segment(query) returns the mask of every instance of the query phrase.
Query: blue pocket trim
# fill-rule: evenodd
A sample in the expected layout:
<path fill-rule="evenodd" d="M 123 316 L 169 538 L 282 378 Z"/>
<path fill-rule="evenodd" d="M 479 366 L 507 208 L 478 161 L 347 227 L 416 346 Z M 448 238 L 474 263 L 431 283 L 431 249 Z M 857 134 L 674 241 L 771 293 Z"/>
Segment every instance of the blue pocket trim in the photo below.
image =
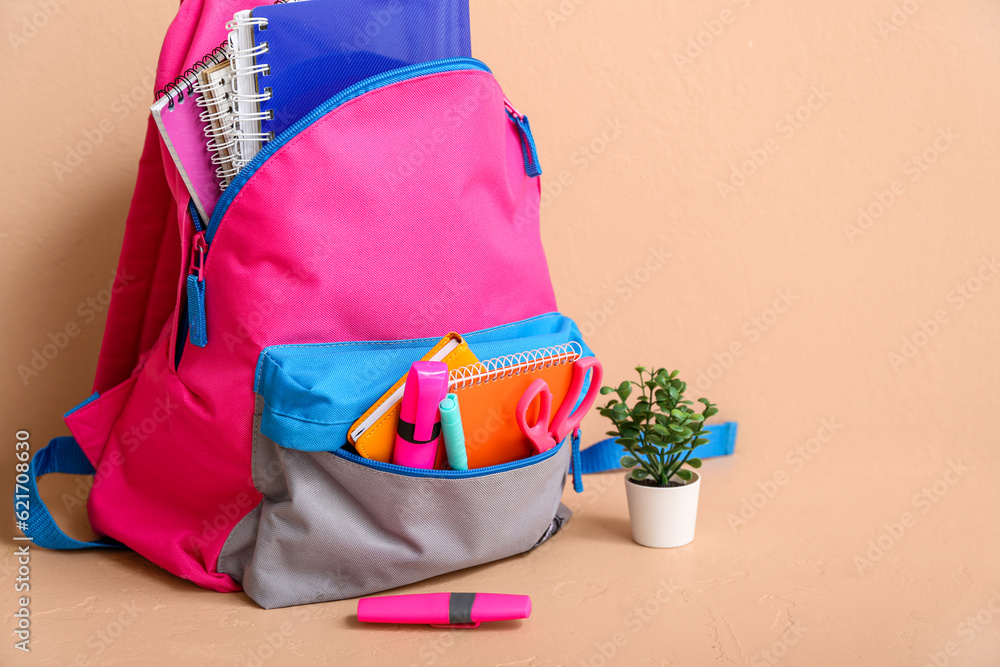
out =
<path fill-rule="evenodd" d="M 306 451 L 332 451 L 345 445 L 350 425 L 381 397 L 384 392 L 406 373 L 411 363 L 421 358 L 441 338 L 423 338 L 397 341 L 375 341 L 271 346 L 263 350 L 258 361 L 254 389 L 265 401 L 259 430 L 282 447 Z M 550 313 L 514 323 L 466 334 L 464 338 L 478 358 L 485 359 L 576 341 L 583 347 L 585 356 L 592 356 L 574 322 L 560 313 Z"/>

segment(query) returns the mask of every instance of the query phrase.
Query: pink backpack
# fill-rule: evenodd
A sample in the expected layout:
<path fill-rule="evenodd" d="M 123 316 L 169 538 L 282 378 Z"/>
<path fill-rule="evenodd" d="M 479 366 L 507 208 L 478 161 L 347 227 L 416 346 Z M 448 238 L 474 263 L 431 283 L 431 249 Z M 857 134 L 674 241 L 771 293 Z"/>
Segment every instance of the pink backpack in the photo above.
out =
<path fill-rule="evenodd" d="M 480 359 L 552 345 L 578 344 L 590 355 L 575 324 L 558 313 L 539 233 L 539 168 L 528 121 L 514 109 L 485 64 L 465 57 L 409 67 L 351 86 L 268 143 L 226 190 L 209 221 L 200 220 L 153 123 L 149 126 L 117 272 L 130 277 L 112 299 L 92 396 L 64 416 L 73 437 L 57 438 L 35 456 L 23 480 L 31 493 L 31 512 L 26 531 L 41 547 L 72 548 L 126 545 L 176 575 L 217 591 L 245 590 L 265 608 L 361 595 L 530 550 L 553 535 L 570 516 L 559 500 L 572 458 L 574 474 L 616 466 L 620 450 L 608 442 L 579 454 L 577 436 L 544 454 L 494 470 L 406 472 L 344 451 L 347 427 L 447 331 L 461 332 Z M 225 39 L 225 23 L 247 0 L 185 0 L 165 39 L 157 72 L 157 88 L 162 88 Z M 98 542 L 81 543 L 60 532 L 38 497 L 35 477 L 53 471 L 96 475 L 87 508 Z M 713 433 L 713 444 L 731 452 L 734 428 Z M 456 504 L 466 507 L 466 521 L 452 521 Z"/>

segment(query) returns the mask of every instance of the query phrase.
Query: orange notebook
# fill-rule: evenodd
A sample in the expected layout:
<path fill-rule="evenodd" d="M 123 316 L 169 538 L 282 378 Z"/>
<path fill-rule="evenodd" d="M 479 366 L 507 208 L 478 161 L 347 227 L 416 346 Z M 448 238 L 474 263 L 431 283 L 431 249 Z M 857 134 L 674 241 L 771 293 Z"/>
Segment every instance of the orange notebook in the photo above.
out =
<path fill-rule="evenodd" d="M 395 441 L 402 396 L 406 378 L 405 373 L 381 398 L 352 425 L 347 438 L 361 455 L 367 458 L 384 462 L 391 462 Z M 453 370 L 476 362 L 477 358 L 462 337 L 458 333 L 451 332 L 435 345 L 422 359 L 432 361 L 443 361 Z M 447 467 L 446 451 L 441 443 L 436 467 L 442 468 Z"/>
<path fill-rule="evenodd" d="M 457 395 L 465 438 L 469 469 L 479 468 L 506 463 L 531 456 L 533 452 L 530 442 L 521 431 L 515 419 L 515 408 L 523 393 L 534 380 L 540 378 L 545 380 L 552 394 L 551 414 L 555 415 L 565 399 L 572 378 L 573 362 L 582 357 L 582 348 L 577 342 L 494 359 L 453 370 L 450 377 L 450 390 Z M 534 425 L 539 407 L 537 400 L 528 411 L 528 423 Z"/>

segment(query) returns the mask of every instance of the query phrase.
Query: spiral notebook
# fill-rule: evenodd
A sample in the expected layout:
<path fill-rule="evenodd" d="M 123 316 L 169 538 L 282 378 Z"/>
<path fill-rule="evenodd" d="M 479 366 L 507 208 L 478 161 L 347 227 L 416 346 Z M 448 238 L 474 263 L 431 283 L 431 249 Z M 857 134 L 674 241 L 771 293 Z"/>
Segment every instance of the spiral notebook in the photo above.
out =
<path fill-rule="evenodd" d="M 200 72 L 199 77 L 199 90 L 202 97 L 196 101 L 203 110 L 200 116 L 208 140 L 206 146 L 215 169 L 215 176 L 221 189 L 225 189 L 238 170 L 236 166 L 237 156 L 236 148 L 237 140 L 235 135 L 231 97 L 233 91 L 232 82 L 232 70 L 228 60 Z"/>
<path fill-rule="evenodd" d="M 264 144 L 338 92 L 369 77 L 415 63 L 471 55 L 468 0 L 313 0 L 268 6 L 237 12 L 229 25 L 230 58 L 235 78 L 235 120 L 239 144 L 239 167 L 248 163 Z"/>
<path fill-rule="evenodd" d="M 210 218 L 224 188 L 236 173 L 237 155 L 231 103 L 225 96 L 232 93 L 232 77 L 226 43 L 222 43 L 155 94 L 156 99 L 150 110 L 165 145 L 200 215 L 206 220 Z M 274 0 L 281 5 L 287 0 Z"/>
<path fill-rule="evenodd" d="M 536 378 L 545 380 L 552 394 L 551 414 L 555 415 L 565 400 L 577 400 L 579 396 L 567 397 L 572 377 L 573 363 L 582 356 L 582 346 L 574 341 L 562 345 L 520 353 L 473 364 L 451 371 L 449 389 L 457 395 L 465 438 L 469 469 L 498 465 L 529 457 L 534 453 L 531 446 L 515 420 L 515 408 L 523 393 Z M 530 425 L 536 422 L 539 408 L 537 402 L 528 409 L 527 420 Z"/>
<path fill-rule="evenodd" d="M 150 110 L 166 147 L 171 156 L 200 215 L 207 221 L 221 195 L 220 187 L 211 153 L 207 147 L 206 126 L 201 117 L 203 108 L 199 103 L 201 95 L 198 84 L 198 73 L 225 62 L 227 57 L 224 49 L 220 46 L 204 57 L 183 75 L 170 83 L 157 93 L 157 98 Z"/>

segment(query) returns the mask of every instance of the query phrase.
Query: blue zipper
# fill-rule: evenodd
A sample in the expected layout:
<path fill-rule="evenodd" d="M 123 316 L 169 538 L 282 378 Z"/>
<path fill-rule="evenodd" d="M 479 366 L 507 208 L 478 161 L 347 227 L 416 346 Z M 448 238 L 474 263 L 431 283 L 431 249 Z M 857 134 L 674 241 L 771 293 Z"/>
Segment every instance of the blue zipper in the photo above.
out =
<path fill-rule="evenodd" d="M 197 208 L 192 198 L 189 202 L 189 210 L 195 230 L 195 232 L 200 232 L 205 231 L 205 227 Z"/>
<path fill-rule="evenodd" d="M 431 470 L 407 467 L 364 458 L 343 449 L 333 450 L 334 455 L 360 465 L 382 471 L 411 477 L 428 478 L 457 479 L 473 478 L 524 468 L 546 460 L 556 454 L 565 445 L 565 440 L 556 446 L 540 454 L 507 463 L 469 470 Z"/>
<path fill-rule="evenodd" d="M 413 78 L 438 73 L 463 70 L 478 70 L 492 74 L 490 69 L 482 62 L 473 58 L 459 57 L 417 64 L 382 73 L 361 81 L 345 89 L 315 109 L 285 130 L 277 137 L 266 143 L 260 152 L 246 165 L 241 169 L 236 177 L 225 189 L 213 212 L 205 237 L 206 244 L 211 244 L 221 219 L 240 190 L 252 176 L 262 163 L 296 135 L 326 114 L 354 98 L 378 88 Z"/>
<path fill-rule="evenodd" d="M 190 335 L 191 344 L 203 347 L 207 344 L 207 338 L 205 330 L 205 283 L 203 277 L 199 279 L 194 273 L 193 267 L 189 266 L 189 274 L 186 279 L 185 286 L 186 296 L 182 303 L 182 310 L 174 355 L 174 361 L 175 371 L 179 366 L 184 348 L 184 340 Z M 194 229 L 194 233 L 192 237 L 192 245 L 200 243 L 204 237 L 205 225 L 193 201 L 189 199 L 189 211 Z"/>
<path fill-rule="evenodd" d="M 526 175 L 533 178 L 541 175 L 542 171 L 538 159 L 537 149 L 532 135 L 528 118 L 518 112 L 508 101 L 505 105 L 505 110 L 508 117 L 516 126 L 519 136 L 521 147 L 523 161 Z"/>

